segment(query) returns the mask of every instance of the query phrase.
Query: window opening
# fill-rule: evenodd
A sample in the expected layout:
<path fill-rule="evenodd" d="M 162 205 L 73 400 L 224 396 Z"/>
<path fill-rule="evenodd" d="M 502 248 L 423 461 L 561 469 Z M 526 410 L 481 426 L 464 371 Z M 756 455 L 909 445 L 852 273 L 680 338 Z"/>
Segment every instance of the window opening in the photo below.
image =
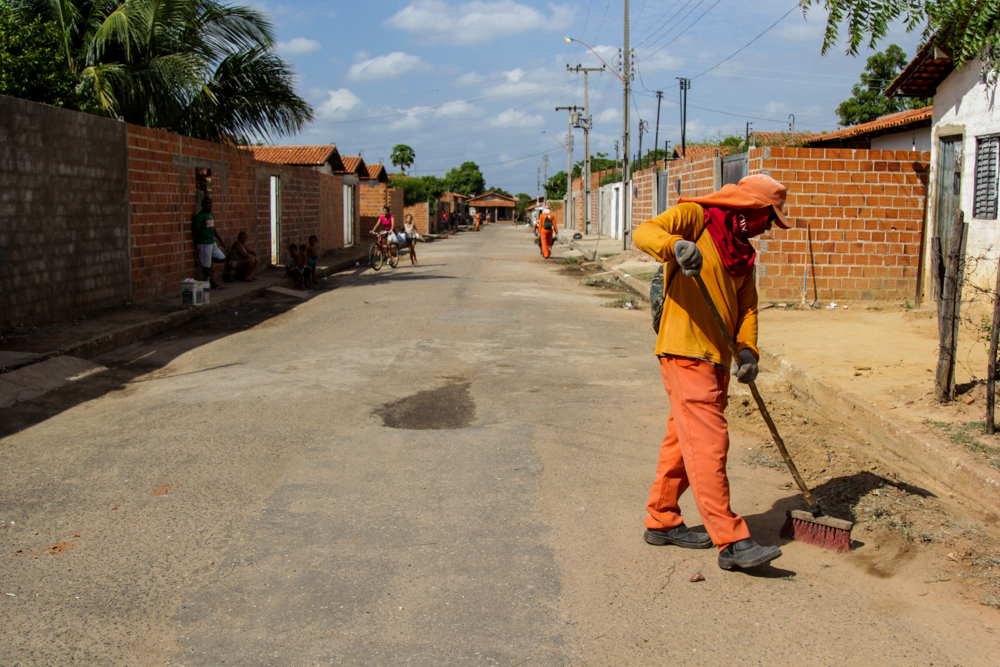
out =
<path fill-rule="evenodd" d="M 998 216 L 998 151 L 1000 151 L 1000 135 L 977 137 L 977 152 L 976 157 L 973 217 L 977 219 L 996 220 Z"/>

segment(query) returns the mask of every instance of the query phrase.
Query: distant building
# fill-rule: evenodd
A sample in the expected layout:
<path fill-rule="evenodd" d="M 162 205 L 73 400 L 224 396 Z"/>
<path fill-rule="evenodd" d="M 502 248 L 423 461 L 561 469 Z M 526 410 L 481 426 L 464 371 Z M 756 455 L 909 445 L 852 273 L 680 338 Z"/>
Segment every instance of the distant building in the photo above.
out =
<path fill-rule="evenodd" d="M 902 150 L 925 151 L 931 150 L 931 130 L 933 111 L 933 105 L 922 108 L 904 111 L 884 116 L 872 121 L 852 126 L 828 133 L 810 135 L 804 144 L 811 147 L 834 148 L 852 148 L 882 150 Z"/>

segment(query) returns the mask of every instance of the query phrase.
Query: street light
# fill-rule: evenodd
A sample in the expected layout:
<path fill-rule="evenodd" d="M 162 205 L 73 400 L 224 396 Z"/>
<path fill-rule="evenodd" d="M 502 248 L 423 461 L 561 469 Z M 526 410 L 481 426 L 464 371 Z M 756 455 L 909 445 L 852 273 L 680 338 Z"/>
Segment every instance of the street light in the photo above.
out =
<path fill-rule="evenodd" d="M 576 42 L 585 46 L 601 60 L 617 78 L 624 83 L 623 77 L 618 74 L 613 67 L 609 64 L 588 44 L 580 40 L 566 36 L 563 40 L 568 43 Z"/>
<path fill-rule="evenodd" d="M 568 152 L 570 152 L 568 148 L 554 135 L 550 132 L 546 130 L 542 130 L 541 133 L 543 133 L 548 134 L 557 141 L 562 148 Z"/>

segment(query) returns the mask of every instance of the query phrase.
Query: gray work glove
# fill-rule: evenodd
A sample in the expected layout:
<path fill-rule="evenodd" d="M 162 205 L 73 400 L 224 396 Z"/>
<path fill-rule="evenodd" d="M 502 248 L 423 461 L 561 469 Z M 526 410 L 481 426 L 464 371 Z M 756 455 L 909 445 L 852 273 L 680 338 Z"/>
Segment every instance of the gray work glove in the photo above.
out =
<path fill-rule="evenodd" d="M 737 378 L 740 383 L 747 384 L 755 380 L 759 372 L 758 363 L 750 349 L 744 349 L 740 351 L 740 365 L 736 373 Z"/>
<path fill-rule="evenodd" d="M 703 255 L 694 242 L 683 240 L 678 240 L 674 246 L 674 255 L 684 275 L 689 277 L 699 275 L 703 264 Z"/>

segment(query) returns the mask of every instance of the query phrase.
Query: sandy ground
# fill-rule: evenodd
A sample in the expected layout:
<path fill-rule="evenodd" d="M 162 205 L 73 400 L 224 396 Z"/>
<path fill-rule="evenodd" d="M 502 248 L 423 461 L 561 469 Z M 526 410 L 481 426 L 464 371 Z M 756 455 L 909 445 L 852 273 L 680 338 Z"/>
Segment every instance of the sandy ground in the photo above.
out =
<path fill-rule="evenodd" d="M 831 420 L 764 375 L 760 383 L 809 479 L 858 520 L 855 552 L 843 556 L 777 537 L 786 509 L 800 505 L 739 388 L 734 385 L 730 411 L 734 428 L 730 469 L 734 501 L 760 542 L 782 544 L 783 558 L 753 572 L 719 571 L 714 552 L 649 547 L 641 539 L 644 507 L 667 414 L 647 311 L 601 307 L 619 293 L 582 284 L 561 265 L 540 258 L 528 231 L 495 227 L 418 248 L 421 267 L 350 272 L 304 303 L 274 297 L 166 334 L 98 360 L 108 370 L 0 412 L 9 432 L 0 442 L 0 616 L 7 665 L 180 665 L 654 665 L 669 659 L 695 665 L 995 665 L 998 610 L 983 603 L 987 575 L 975 573 L 965 554 L 994 539 L 992 529 L 938 490 L 914 487 L 887 462 L 867 458 L 848 425 Z M 683 502 L 690 526 L 701 524 L 688 498 Z"/>

